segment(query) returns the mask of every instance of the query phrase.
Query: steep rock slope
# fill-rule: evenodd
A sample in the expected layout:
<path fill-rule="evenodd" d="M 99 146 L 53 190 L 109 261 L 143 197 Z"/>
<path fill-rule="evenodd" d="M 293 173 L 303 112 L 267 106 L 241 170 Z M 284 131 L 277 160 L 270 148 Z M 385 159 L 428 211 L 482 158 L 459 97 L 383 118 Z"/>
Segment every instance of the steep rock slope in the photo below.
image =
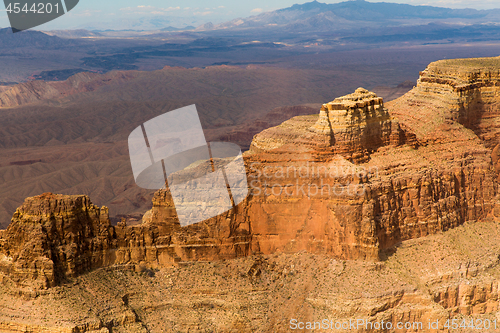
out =
<path fill-rule="evenodd" d="M 176 267 L 149 269 L 144 265 L 118 266 L 99 269 L 72 279 L 64 285 L 40 291 L 21 290 L 5 279 L 0 283 L 0 330 L 7 333 L 27 331 L 40 332 L 131 332 L 190 332 L 194 330 L 230 332 L 290 332 L 293 319 L 306 323 L 325 319 L 334 326 L 357 319 L 373 323 L 390 322 L 395 328 L 398 322 L 425 325 L 418 332 L 460 332 L 444 326 L 448 319 L 454 319 L 458 324 L 474 322 L 476 331 L 494 332 L 498 330 L 498 292 L 500 276 L 498 255 L 500 251 L 498 240 L 500 233 L 498 220 L 480 223 L 469 223 L 444 233 L 405 242 L 382 262 L 345 261 L 308 253 L 280 254 L 207 262 L 185 263 Z M 439 330 L 428 329 L 428 322 L 439 322 Z M 362 325 L 351 332 L 367 332 Z"/>
<path fill-rule="evenodd" d="M 65 278 L 78 275 L 91 269 L 113 263 L 105 260 L 107 254 L 106 250 L 112 245 L 113 230 L 110 225 L 106 208 L 100 209 L 92 204 L 87 196 L 70 196 L 47 194 L 28 199 L 16 212 L 9 227 L 3 233 L 0 247 L 4 257 L 2 261 L 2 271 L 8 273 L 12 280 L 22 285 L 28 281 L 36 289 L 51 287 L 63 282 Z"/>
<path fill-rule="evenodd" d="M 402 97 L 390 103 L 393 108 L 392 113 L 414 129 L 422 139 L 433 140 L 433 134 L 443 137 L 447 133 L 440 133 L 439 126 L 446 122 L 457 122 L 474 131 L 485 143 L 487 147 L 492 148 L 496 146 L 499 134 L 498 124 L 495 119 L 498 115 L 500 90 L 500 57 L 494 58 L 479 58 L 442 60 L 432 63 L 421 73 L 416 87 Z M 427 119 L 427 126 L 419 128 L 420 123 L 423 119 Z M 409 107 L 414 112 L 408 112 Z"/>
<path fill-rule="evenodd" d="M 443 131 L 456 131 L 446 142 L 422 143 L 423 139 L 404 123 L 391 120 L 382 113 L 367 126 L 365 118 L 353 116 L 342 111 L 341 119 L 326 121 L 326 115 L 293 118 L 277 127 L 266 130 L 255 137 L 251 147 L 256 153 L 247 155 L 247 161 L 253 170 L 249 175 L 255 195 L 249 201 L 250 216 L 256 216 L 252 221 L 252 232 L 262 238 L 259 244 L 268 254 L 278 249 L 283 251 L 304 249 L 318 253 L 329 253 L 342 258 L 378 258 L 380 251 L 404 240 L 423 236 L 454 227 L 468 221 L 479 220 L 491 211 L 497 188 L 489 152 L 475 135 L 458 123 L 450 123 Z M 371 154 L 361 149 L 357 156 L 352 154 L 354 147 L 371 148 L 359 144 L 363 139 L 372 144 Z M 337 133 L 327 127 L 337 123 Z M 344 153 L 346 160 L 330 152 Z M 427 125 L 424 120 L 419 127 Z"/>
<path fill-rule="evenodd" d="M 231 223 L 234 212 L 229 212 L 219 219 L 181 229 L 172 206 L 166 207 L 165 202 L 169 203 L 172 199 L 164 196 L 169 194 L 161 191 L 153 200 L 154 205 L 162 204 L 161 216 L 154 210 L 153 215 L 162 223 L 149 222 L 128 227 L 124 221 L 115 226 L 110 225 L 107 207 L 99 208 L 91 203 L 89 198 L 83 195 L 75 196 L 56 195 L 49 193 L 26 199 L 25 203 L 16 211 L 8 228 L 0 232 L 0 271 L 6 279 L 24 288 L 37 290 L 56 286 L 71 278 L 93 269 L 116 265 L 145 264 L 149 267 L 168 267 L 183 261 L 201 260 L 226 259 L 249 255 L 249 238 L 248 227 L 239 226 L 239 231 L 234 231 Z"/>

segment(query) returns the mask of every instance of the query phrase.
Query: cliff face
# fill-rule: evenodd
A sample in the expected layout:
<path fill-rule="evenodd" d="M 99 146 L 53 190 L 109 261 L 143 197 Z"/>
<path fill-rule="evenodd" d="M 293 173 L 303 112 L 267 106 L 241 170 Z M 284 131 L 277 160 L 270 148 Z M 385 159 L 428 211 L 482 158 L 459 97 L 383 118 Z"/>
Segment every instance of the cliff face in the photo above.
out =
<path fill-rule="evenodd" d="M 500 223 L 491 221 L 469 223 L 446 232 L 404 242 L 381 262 L 345 261 L 303 252 L 290 254 L 278 253 L 266 256 L 251 256 L 230 260 L 185 263 L 175 267 L 152 269 L 145 267 L 107 267 L 84 274 L 58 287 L 32 293 L 24 292 L 4 281 L 0 285 L 0 332 L 122 332 L 126 333 L 153 332 L 157 333 L 202 331 L 233 332 L 291 332 L 291 319 L 301 322 L 313 322 L 324 319 L 338 326 L 355 318 L 374 323 L 390 322 L 395 328 L 398 322 L 422 323 L 422 329 L 412 331 L 450 333 L 458 331 L 443 327 L 448 319 L 454 319 L 460 325 L 464 319 L 468 325 L 473 319 L 477 330 L 495 333 L 494 320 L 498 323 L 499 253 Z M 428 322 L 439 320 L 439 329 L 427 329 Z M 383 330 L 367 330 L 361 325 L 350 332 L 371 332 Z M 482 326 L 487 319 L 491 325 Z"/>
<path fill-rule="evenodd" d="M 392 114 L 417 133 L 421 140 L 429 143 L 453 140 L 456 135 L 463 135 L 456 131 L 457 126 L 449 126 L 457 123 L 473 131 L 492 152 L 491 156 L 496 172 L 500 172 L 499 158 L 500 126 L 497 120 L 500 111 L 500 57 L 494 58 L 484 58 L 443 60 L 432 63 L 421 73 L 416 87 L 398 100 L 389 103 Z"/>
<path fill-rule="evenodd" d="M 113 230 L 109 222 L 106 208 L 100 209 L 92 204 L 87 196 L 69 196 L 45 194 L 40 196 L 26 199 L 25 203 L 17 209 L 8 228 L 3 233 L 0 245 L 0 252 L 2 256 L 0 263 L 0 269 L 10 277 L 15 283 L 31 285 L 36 288 L 45 288 L 57 285 L 67 277 L 73 277 L 94 268 L 105 266 L 114 263 L 107 259 L 109 254 L 107 250 L 113 247 Z"/>
<path fill-rule="evenodd" d="M 337 257 L 349 259 L 360 258 L 377 259 L 382 251 L 403 240 L 412 239 L 452 228 L 467 221 L 481 220 L 492 208 L 496 190 L 495 176 L 488 150 L 477 136 L 462 125 L 452 120 L 444 121 L 435 129 L 433 141 L 421 132 L 433 118 L 419 117 L 420 109 L 432 114 L 433 106 L 421 97 L 418 111 L 398 99 L 399 104 L 391 103 L 386 111 L 378 96 L 358 88 L 357 93 L 343 97 L 323 106 L 319 116 L 296 117 L 277 127 L 266 130 L 255 136 L 247 161 L 251 170 L 249 177 L 254 195 L 249 201 L 249 216 L 256 216 L 250 221 L 255 242 L 263 252 L 307 250 L 316 253 L 332 254 Z"/>
<path fill-rule="evenodd" d="M 227 225 L 227 241 L 237 235 L 245 235 L 246 251 L 233 252 L 234 256 L 249 253 L 297 252 L 302 250 L 347 259 L 361 259 L 378 260 L 382 251 L 403 240 L 419 237 L 449 229 L 468 221 L 483 218 L 492 209 L 492 200 L 496 193 L 492 170 L 484 149 L 476 137 L 468 136 L 474 157 L 454 153 L 444 159 L 436 147 L 419 147 L 416 136 L 391 119 L 380 98 L 364 89 L 358 89 L 355 93 L 338 99 L 323 106 L 320 115 L 302 116 L 293 118 L 276 127 L 268 129 L 255 136 L 250 151 L 245 157 L 251 194 L 232 215 L 214 218 L 200 224 L 205 233 L 198 233 L 200 247 L 192 250 L 192 257 L 210 258 L 206 251 L 205 240 L 221 234 L 218 228 Z M 156 194 L 153 211 L 146 217 L 151 223 L 160 225 L 168 217 L 175 216 L 166 192 L 161 191 Z M 477 192 L 474 188 L 479 182 L 483 185 Z M 455 144 L 450 142 L 447 151 Z M 221 258 L 221 254 L 216 254 L 214 258 Z"/>
<path fill-rule="evenodd" d="M 427 100 L 436 99 L 447 100 L 446 108 L 449 114 L 446 118 L 457 122 L 474 131 L 485 143 L 487 147 L 492 148 L 498 143 L 500 132 L 495 120 L 499 116 L 500 96 L 500 57 L 484 59 L 466 59 L 444 60 L 430 64 L 426 70 L 422 72 L 414 93 L 427 95 Z"/>
<path fill-rule="evenodd" d="M 422 140 L 434 141 L 438 138 L 449 138 L 441 129 L 444 124 L 458 123 L 471 130 L 482 140 L 488 148 L 492 149 L 498 144 L 499 130 L 495 120 L 498 115 L 500 99 L 500 57 L 494 58 L 482 58 L 443 60 L 432 63 L 422 72 L 415 88 L 399 99 L 389 103 L 392 115 L 398 118 L 417 133 Z M 428 120 L 426 126 L 421 126 L 424 119 Z M 410 107 L 414 112 L 407 112 Z"/>
<path fill-rule="evenodd" d="M 198 224 L 182 229 L 170 204 L 171 198 L 168 192 L 158 192 L 153 199 L 154 209 L 147 215 L 159 223 L 148 222 L 134 226 L 128 226 L 123 222 L 111 227 L 107 207 L 99 208 L 91 203 L 89 198 L 83 195 L 77 196 L 56 195 L 49 193 L 26 199 L 25 203 L 17 209 L 8 228 L 0 233 L 0 270 L 2 278 L 13 282 L 20 286 L 31 289 L 43 289 L 61 284 L 68 279 L 97 268 L 118 265 L 146 265 L 153 268 L 171 266 L 183 261 L 225 259 L 249 255 L 249 237 L 248 230 L 235 232 L 231 229 L 232 213 L 206 224 Z"/>
<path fill-rule="evenodd" d="M 133 264 L 157 267 L 176 265 L 180 262 L 236 258 L 253 254 L 294 253 L 302 250 L 343 259 L 360 259 L 379 260 L 387 249 L 403 241 L 432 234 L 485 218 L 493 209 L 497 192 L 496 174 L 490 148 L 495 140 L 483 141 L 475 134 L 486 122 L 473 123 L 473 118 L 486 119 L 497 111 L 493 91 L 498 84 L 491 70 L 483 75 L 467 67 L 457 67 L 455 77 L 447 66 L 436 63 L 423 72 L 417 87 L 401 98 L 386 105 L 375 94 L 362 89 L 323 105 L 319 115 L 298 116 L 255 136 L 250 149 L 244 156 L 251 195 L 232 211 L 197 224 L 181 228 L 168 190 L 158 190 L 153 199 L 153 209 L 145 214 L 142 224 L 134 226 L 110 226 L 106 208 L 98 209 L 84 196 L 72 197 L 45 195 L 28 199 L 16 212 L 8 229 L 1 234 L 1 270 L 17 283 L 29 285 L 33 280 L 38 287 L 54 286 L 67 278 L 96 267 Z M 475 63 L 496 64 L 496 59 L 470 60 Z"/>

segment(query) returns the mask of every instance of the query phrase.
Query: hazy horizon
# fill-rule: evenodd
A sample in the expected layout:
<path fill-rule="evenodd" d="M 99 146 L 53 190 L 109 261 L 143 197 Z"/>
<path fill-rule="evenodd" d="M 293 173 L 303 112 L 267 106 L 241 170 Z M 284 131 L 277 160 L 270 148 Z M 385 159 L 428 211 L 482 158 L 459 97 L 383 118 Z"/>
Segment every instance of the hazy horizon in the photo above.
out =
<path fill-rule="evenodd" d="M 153 21 L 157 25 L 165 27 L 171 26 L 181 28 L 188 26 L 198 26 L 209 22 L 218 23 L 232 20 L 241 17 L 247 17 L 269 11 L 289 7 L 297 3 L 302 4 L 310 1 L 284 0 L 276 0 L 271 2 L 262 0 L 257 0 L 253 2 L 235 2 L 227 0 L 214 0 L 207 3 L 200 0 L 172 1 L 149 0 L 139 3 L 131 0 L 117 1 L 113 0 L 105 2 L 94 0 L 83 0 L 72 11 L 61 17 L 36 28 L 38 30 L 93 29 L 121 29 L 125 21 L 133 30 L 136 24 L 138 31 L 143 21 Z M 443 7 L 456 9 L 471 8 L 479 10 L 500 8 L 497 0 L 408 0 L 390 1 L 372 0 L 368 2 L 380 2 Z M 1 9 L 0 27 L 10 27 L 5 9 Z M 344 1 L 318 1 L 325 3 L 338 3 Z"/>

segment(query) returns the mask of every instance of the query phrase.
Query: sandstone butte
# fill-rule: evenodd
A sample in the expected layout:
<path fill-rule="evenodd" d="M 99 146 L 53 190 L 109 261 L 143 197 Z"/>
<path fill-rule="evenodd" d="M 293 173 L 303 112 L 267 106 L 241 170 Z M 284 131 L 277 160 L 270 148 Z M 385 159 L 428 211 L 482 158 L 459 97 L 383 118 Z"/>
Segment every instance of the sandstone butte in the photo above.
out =
<path fill-rule="evenodd" d="M 255 135 L 249 151 L 244 154 L 250 192 L 249 197 L 231 211 L 200 223 L 181 228 L 168 190 L 160 190 L 154 194 L 152 209 L 144 215 L 142 224 L 129 226 L 124 222 L 112 227 L 106 207 L 96 207 L 86 195 L 65 196 L 48 193 L 27 199 L 16 211 L 8 228 L 0 232 L 0 280 L 26 297 L 42 297 L 75 281 L 83 284 L 91 274 L 116 274 L 114 269 L 136 267 L 141 272 L 165 269 L 196 271 L 189 263 L 197 262 L 208 271 L 221 263 L 206 267 L 207 263 L 225 259 L 226 265 L 245 266 L 241 286 L 260 277 L 277 275 L 273 267 L 286 270 L 272 281 L 298 276 L 309 279 L 309 287 L 301 280 L 306 290 L 319 285 L 306 274 L 316 275 L 313 269 L 354 292 L 366 282 L 374 285 L 350 298 L 337 289 L 331 299 L 306 297 L 293 303 L 296 311 L 305 306 L 308 319 L 325 312 L 325 318 L 385 318 L 389 321 L 451 318 L 451 314 L 498 316 L 499 256 L 498 241 L 498 183 L 500 168 L 500 58 L 444 60 L 432 63 L 421 73 L 416 87 L 400 98 L 384 105 L 382 98 L 362 88 L 324 104 L 318 114 L 295 117 Z M 120 319 L 105 320 L 97 315 L 89 325 L 88 317 L 76 319 L 80 326 L 52 322 L 46 326 L 31 323 L 30 319 L 8 316 L 0 310 L 0 331 L 17 332 L 26 329 L 36 332 L 88 332 L 132 325 L 137 332 L 152 324 L 151 319 L 130 310 L 128 296 L 123 301 Z M 464 239 L 461 247 L 478 247 L 471 240 L 481 241 L 485 248 L 480 258 L 464 259 L 463 254 L 449 253 L 450 262 L 435 263 L 430 252 L 446 257 L 447 234 L 462 240 L 459 230 L 473 233 L 480 229 L 485 235 Z M 220 331 L 287 331 L 287 325 L 268 313 L 271 323 L 247 320 L 221 320 Z M 350 270 L 365 278 L 362 282 L 342 278 L 342 273 Z M 419 270 L 429 264 L 423 257 L 434 264 L 427 280 L 421 278 Z M 382 270 L 390 281 L 377 287 Z M 413 253 L 408 244 L 417 244 L 424 253 Z M 444 249 L 436 250 L 428 245 L 439 240 Z M 267 304 L 281 310 L 281 303 L 267 299 Z M 294 265 L 303 266 L 302 274 L 292 273 Z M 395 259 L 410 266 L 395 268 Z M 178 331 L 188 331 L 195 326 L 186 324 Z M 412 273 L 421 282 L 407 282 Z M 300 260 L 312 260 L 310 269 Z M 186 283 L 178 274 L 176 284 Z M 469 278 L 482 277 L 470 285 Z M 373 305 L 361 306 L 361 299 Z M 402 303 L 411 307 L 404 311 Z M 402 282 L 398 289 L 393 285 Z"/>

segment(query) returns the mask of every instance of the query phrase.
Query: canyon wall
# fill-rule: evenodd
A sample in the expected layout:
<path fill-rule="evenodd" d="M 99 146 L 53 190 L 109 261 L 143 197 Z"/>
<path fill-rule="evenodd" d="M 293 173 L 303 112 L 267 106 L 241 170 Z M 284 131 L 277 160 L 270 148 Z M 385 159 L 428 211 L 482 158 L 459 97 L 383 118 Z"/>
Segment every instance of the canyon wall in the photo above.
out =
<path fill-rule="evenodd" d="M 495 58 L 440 60 L 431 64 L 422 72 L 416 88 L 413 93 L 418 97 L 425 96 L 424 100 L 435 105 L 444 102 L 447 114 L 446 118 L 457 122 L 474 131 L 488 148 L 492 148 L 498 144 L 500 132 L 496 119 L 499 115 L 500 107 L 500 57 Z"/>
<path fill-rule="evenodd" d="M 59 284 L 67 278 L 95 268 L 113 265 L 144 265 L 152 268 L 176 265 L 189 261 L 207 261 L 281 252 L 295 253 L 303 250 L 340 259 L 364 259 L 376 261 L 382 258 L 386 250 L 403 241 L 438 233 L 463 224 L 482 220 L 491 212 L 496 202 L 498 184 L 491 147 L 496 145 L 496 128 L 490 118 L 497 112 L 496 95 L 500 80 L 489 67 L 459 66 L 437 63 L 432 64 L 422 74 L 417 86 L 406 95 L 386 105 L 373 93 L 361 88 L 354 93 L 324 104 L 319 114 L 295 117 L 256 135 L 248 152 L 244 154 L 250 195 L 231 211 L 199 223 L 181 228 L 168 190 L 161 190 L 155 193 L 151 210 L 144 215 L 143 224 L 127 226 L 125 221 L 115 226 L 110 226 L 107 209 L 94 206 L 86 196 L 65 196 L 48 194 L 28 199 L 15 213 L 7 230 L 0 232 L 0 268 L 5 278 L 22 285 L 44 288 Z M 500 68 L 499 58 L 469 61 L 490 66 Z"/>
<path fill-rule="evenodd" d="M 496 120 L 500 108 L 500 57 L 494 58 L 479 58 L 442 60 L 432 63 L 422 72 L 415 88 L 397 100 L 388 103 L 391 114 L 413 130 L 424 141 L 434 142 L 438 139 L 451 138 L 441 128 L 456 122 L 473 131 L 484 143 L 486 147 L 493 149 L 498 143 L 499 133 L 499 126 Z"/>
<path fill-rule="evenodd" d="M 500 125 L 497 120 L 500 112 L 500 57 L 493 58 L 479 58 L 442 60 L 432 63 L 421 73 L 416 87 L 398 100 L 391 101 L 391 114 L 412 129 L 423 141 L 431 143 L 438 141 L 452 140 L 456 133 L 454 128 L 450 125 L 456 122 L 473 131 L 492 152 L 491 157 L 496 173 L 500 173 L 499 157 Z"/>
<path fill-rule="evenodd" d="M 114 263 L 107 257 L 112 253 L 107 251 L 113 246 L 113 229 L 110 225 L 106 208 L 100 209 L 91 203 L 89 198 L 85 196 L 68 196 L 48 194 L 26 199 L 23 205 L 17 209 L 8 228 L 3 233 L 0 245 L 0 250 L 2 257 L 0 268 L 3 273 L 9 276 L 11 280 L 22 285 L 29 282 L 35 288 L 45 288 L 57 285 L 67 277 L 72 277 L 95 268 Z"/>
<path fill-rule="evenodd" d="M 151 268 L 171 266 L 184 261 L 222 259 L 226 259 L 249 255 L 249 239 L 248 231 L 232 232 L 230 223 L 233 212 L 228 212 L 224 218 L 220 217 L 212 223 L 194 225 L 189 228 L 181 228 L 173 210 L 165 203 L 170 201 L 168 192 L 160 192 L 155 195 L 153 202 L 155 207 L 161 207 L 160 212 L 153 210 L 150 216 L 163 222 L 159 223 L 148 222 L 138 225 L 128 227 L 124 221 L 115 226 L 110 225 L 107 207 L 100 208 L 92 204 L 87 196 L 81 195 L 66 196 L 48 193 L 27 199 L 23 205 L 17 209 L 8 228 L 0 233 L 0 271 L 4 278 L 26 288 L 43 289 L 57 285 L 92 269 L 117 265 L 146 265 Z"/>
<path fill-rule="evenodd" d="M 377 260 L 384 250 L 404 240 L 420 237 L 449 229 L 469 221 L 477 221 L 485 217 L 492 209 L 497 191 L 497 185 L 488 150 L 476 136 L 460 124 L 450 123 L 451 129 L 442 128 L 443 131 L 456 130 L 451 140 L 427 144 L 424 139 L 414 134 L 406 124 L 388 119 L 386 127 L 398 130 L 380 137 L 376 134 L 384 132 L 370 131 L 376 139 L 367 139 L 380 145 L 370 153 L 366 150 L 358 155 L 363 158 L 347 160 L 340 154 L 329 154 L 320 140 L 318 146 L 310 146 L 317 133 L 319 119 L 313 116 L 295 117 L 275 128 L 269 129 L 256 136 L 252 147 L 257 152 L 246 155 L 251 170 L 249 177 L 253 195 L 248 204 L 249 216 L 254 217 L 251 221 L 252 234 L 259 249 L 265 253 L 306 250 L 315 253 L 329 254 L 339 258 Z M 360 138 L 354 135 L 339 136 L 351 138 L 351 142 L 331 140 L 333 150 L 347 152 L 349 159 L 354 147 L 359 147 Z M 308 139 L 309 146 L 301 143 Z M 360 162 L 368 157 L 368 161 Z"/>

